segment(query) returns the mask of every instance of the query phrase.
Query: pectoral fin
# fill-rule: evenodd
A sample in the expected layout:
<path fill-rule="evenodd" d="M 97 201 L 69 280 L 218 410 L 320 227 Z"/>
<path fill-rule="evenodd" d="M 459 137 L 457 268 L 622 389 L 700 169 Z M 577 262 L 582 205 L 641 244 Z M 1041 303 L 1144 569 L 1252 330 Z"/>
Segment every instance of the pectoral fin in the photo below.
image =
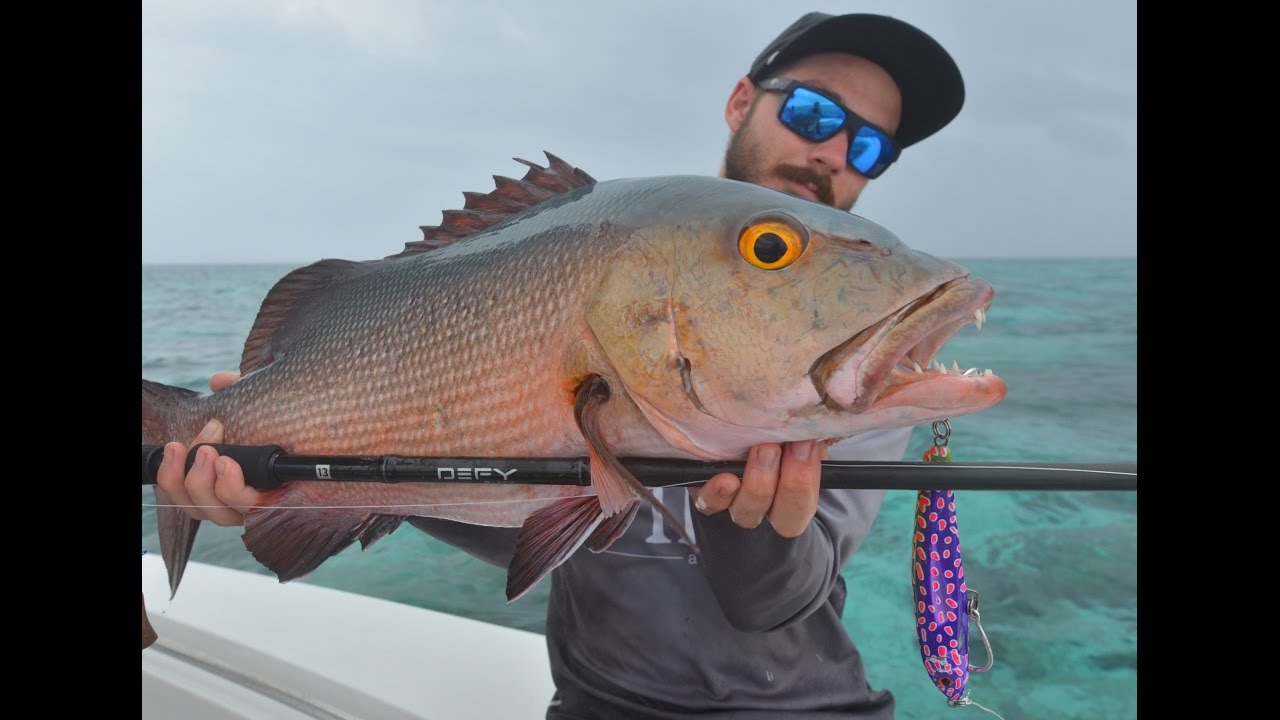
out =
<path fill-rule="evenodd" d="M 636 499 L 644 499 L 660 511 L 671 527 L 676 528 L 683 539 L 696 554 L 697 546 L 684 530 L 684 523 L 649 491 L 617 458 L 606 442 L 599 426 L 599 416 L 609 401 L 611 393 L 607 380 L 599 376 L 591 376 L 579 386 L 576 393 L 575 418 L 587 444 L 592 474 L 592 484 L 596 489 L 602 511 L 607 518 L 626 508 Z"/>

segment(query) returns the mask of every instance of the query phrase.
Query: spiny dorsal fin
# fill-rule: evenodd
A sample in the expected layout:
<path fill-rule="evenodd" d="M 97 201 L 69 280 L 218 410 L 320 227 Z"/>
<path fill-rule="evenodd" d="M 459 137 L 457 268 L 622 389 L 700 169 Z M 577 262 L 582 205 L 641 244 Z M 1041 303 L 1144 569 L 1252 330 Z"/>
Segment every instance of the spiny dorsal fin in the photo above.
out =
<path fill-rule="evenodd" d="M 549 166 L 543 167 L 523 159 L 515 159 L 530 168 L 521 180 L 494 176 L 496 189 L 488 194 L 465 193 L 465 209 L 444 211 L 441 226 L 423 226 L 424 239 L 406 244 L 404 251 L 385 259 L 392 259 L 415 255 L 448 245 L 460 239 L 476 234 L 552 197 L 597 182 L 591 176 L 545 150 Z M 363 262 L 329 259 L 290 272 L 276 284 L 264 300 L 242 353 L 240 372 L 245 374 L 270 364 L 283 347 L 280 329 L 296 310 L 318 293 L 381 261 Z"/>
<path fill-rule="evenodd" d="M 547 168 L 519 158 L 514 159 L 530 168 L 520 180 L 494 175 L 495 190 L 487 194 L 464 192 L 464 210 L 444 210 L 442 222 L 439 226 L 422 226 L 423 240 L 407 243 L 403 251 L 388 258 L 396 258 L 418 254 L 449 245 L 458 240 L 478 233 L 540 203 L 553 196 L 596 183 L 595 179 L 580 169 L 571 166 L 555 155 L 544 151 L 548 161 Z"/>
<path fill-rule="evenodd" d="M 335 259 L 326 259 L 293 271 L 277 282 L 263 301 L 253 327 L 246 341 L 240 366 L 241 375 L 270 364 L 281 347 L 279 330 L 298 308 L 319 292 L 350 276 L 359 268 L 367 268 L 378 261 L 363 262 Z"/>

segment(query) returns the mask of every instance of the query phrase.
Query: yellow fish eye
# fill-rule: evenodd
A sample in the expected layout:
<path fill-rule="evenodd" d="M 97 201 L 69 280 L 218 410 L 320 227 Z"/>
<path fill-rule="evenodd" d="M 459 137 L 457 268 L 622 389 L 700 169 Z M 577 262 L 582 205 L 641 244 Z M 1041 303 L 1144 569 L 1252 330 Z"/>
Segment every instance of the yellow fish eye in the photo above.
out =
<path fill-rule="evenodd" d="M 776 270 L 784 268 L 793 263 L 803 252 L 805 244 L 800 232 L 790 225 L 782 222 L 771 220 L 748 224 L 741 232 L 739 238 L 739 251 L 743 258 L 756 267 L 767 270 Z"/>

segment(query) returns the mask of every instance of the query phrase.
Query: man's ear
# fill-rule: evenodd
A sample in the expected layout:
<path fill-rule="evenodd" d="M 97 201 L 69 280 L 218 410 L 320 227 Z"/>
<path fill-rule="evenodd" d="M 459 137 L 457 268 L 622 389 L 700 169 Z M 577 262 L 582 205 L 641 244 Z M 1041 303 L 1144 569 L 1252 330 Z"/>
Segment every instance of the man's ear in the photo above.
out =
<path fill-rule="evenodd" d="M 744 75 L 736 83 L 728 99 L 725 111 L 725 118 L 731 132 L 736 133 L 745 121 L 749 109 L 756 93 L 756 88 L 753 82 Z"/>

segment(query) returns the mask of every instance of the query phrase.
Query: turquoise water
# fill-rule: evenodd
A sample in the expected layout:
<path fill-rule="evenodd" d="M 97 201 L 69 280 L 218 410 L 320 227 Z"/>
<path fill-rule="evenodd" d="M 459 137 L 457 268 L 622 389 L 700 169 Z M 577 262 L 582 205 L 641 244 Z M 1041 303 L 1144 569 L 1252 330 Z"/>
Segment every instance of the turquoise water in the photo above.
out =
<path fill-rule="evenodd" d="M 1016 493 L 966 492 L 957 497 L 969 586 L 981 593 L 983 622 L 997 659 L 992 671 L 971 678 L 972 698 L 1008 718 L 1136 718 L 1137 493 Z M 951 445 L 957 461 L 1135 462 L 1137 456 L 1136 381 L 1136 260 L 974 260 L 961 262 L 998 292 L 982 332 L 968 326 L 938 355 L 940 360 L 995 370 L 1009 385 L 1007 400 L 985 413 L 954 419 Z M 144 266 L 142 288 L 143 378 L 204 391 L 212 372 L 237 368 L 243 343 L 265 293 L 291 265 Z M 844 573 L 850 590 L 844 623 L 864 657 L 871 685 L 895 692 L 899 718 L 924 718 L 947 713 L 990 718 L 976 708 L 951 710 L 929 682 L 919 658 L 910 598 L 909 557 L 914 493 L 891 491 L 872 532 Z M 542 631 L 548 586 L 545 582 L 515 604 L 504 602 L 505 571 L 473 559 L 419 532 L 404 530 L 385 538 L 364 554 L 355 546 L 328 561 L 305 581 L 510 626 Z M 240 543 L 240 530 L 205 524 L 194 547 L 194 560 L 266 574 Z M 142 490 L 142 548 L 158 552 L 151 491 Z M 931 442 L 927 429 L 917 429 L 907 458 L 916 459 Z M 975 663 L 981 659 L 980 642 L 974 637 Z"/>

